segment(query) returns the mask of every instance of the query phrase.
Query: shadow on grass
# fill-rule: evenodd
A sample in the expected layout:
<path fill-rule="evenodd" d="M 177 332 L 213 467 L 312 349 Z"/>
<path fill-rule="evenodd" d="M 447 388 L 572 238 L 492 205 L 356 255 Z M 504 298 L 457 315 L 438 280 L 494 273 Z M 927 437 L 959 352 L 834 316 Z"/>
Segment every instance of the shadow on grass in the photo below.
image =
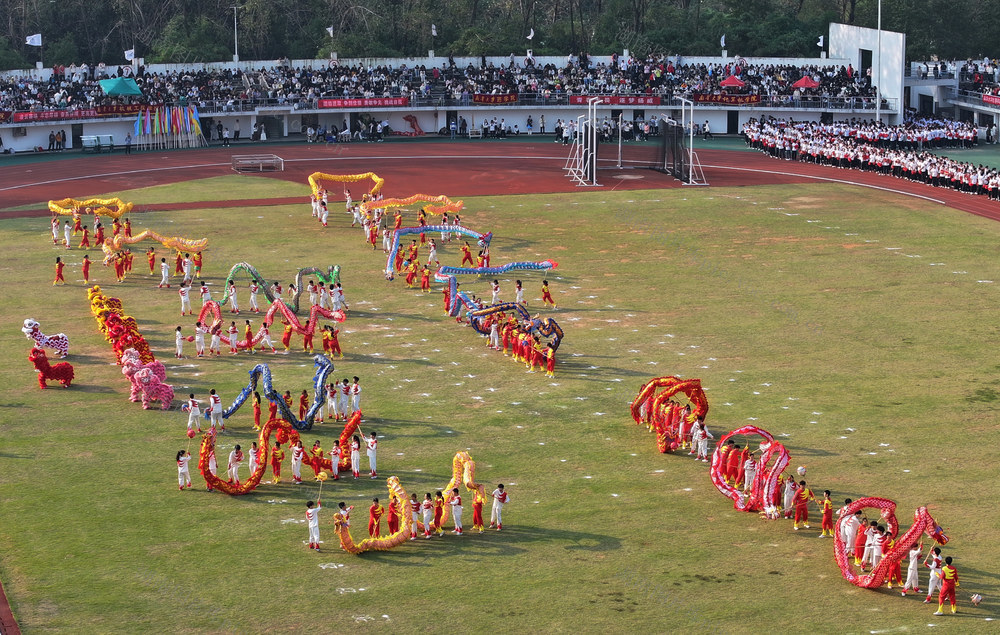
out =
<path fill-rule="evenodd" d="M 819 457 L 840 456 L 839 453 L 829 451 L 815 448 L 796 446 L 785 444 L 791 455 L 797 457 Z"/>
<path fill-rule="evenodd" d="M 70 389 L 82 392 L 100 394 L 113 394 L 117 392 L 116 390 L 110 387 L 104 386 L 73 383 Z M 49 388 L 52 388 L 59 385 L 58 384 L 54 386 L 51 383 Z"/>
<path fill-rule="evenodd" d="M 448 553 L 463 556 L 512 556 L 524 554 L 532 547 L 545 545 L 562 548 L 569 551 L 607 552 L 621 549 L 622 545 L 620 538 L 607 535 L 567 530 L 517 526 L 500 532 L 487 529 L 482 535 L 471 531 L 460 537 L 449 533 L 443 538 L 436 537 L 428 540 L 421 538 L 413 542 L 415 546 L 426 544 L 436 546 L 435 555 L 441 555 L 440 543 L 447 543 Z M 366 552 L 359 557 L 396 566 L 433 566 L 433 561 L 414 561 L 412 551 L 389 551 L 385 552 Z"/>

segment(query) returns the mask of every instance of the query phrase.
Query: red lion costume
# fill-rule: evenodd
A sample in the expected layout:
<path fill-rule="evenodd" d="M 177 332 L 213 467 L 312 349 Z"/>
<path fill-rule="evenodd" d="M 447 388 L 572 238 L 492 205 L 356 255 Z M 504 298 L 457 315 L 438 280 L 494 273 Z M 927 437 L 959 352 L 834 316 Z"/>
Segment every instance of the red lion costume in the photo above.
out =
<path fill-rule="evenodd" d="M 46 380 L 59 381 L 64 388 L 69 388 L 71 383 L 74 378 L 74 370 L 72 365 L 66 362 L 51 365 L 44 350 L 40 348 L 34 347 L 29 353 L 28 360 L 32 362 L 38 374 L 38 380 L 40 388 L 47 389 Z"/>

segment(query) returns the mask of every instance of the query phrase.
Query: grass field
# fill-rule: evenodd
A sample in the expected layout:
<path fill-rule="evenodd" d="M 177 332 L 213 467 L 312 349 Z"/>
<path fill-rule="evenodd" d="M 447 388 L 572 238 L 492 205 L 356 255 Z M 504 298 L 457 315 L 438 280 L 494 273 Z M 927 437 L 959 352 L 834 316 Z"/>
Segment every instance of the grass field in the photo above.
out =
<path fill-rule="evenodd" d="M 229 266 L 245 259 L 268 278 L 288 282 L 299 267 L 340 264 L 351 312 L 341 334 L 347 359 L 336 361 L 337 377 L 362 376 L 365 429 L 379 431 L 381 472 L 420 494 L 445 486 L 455 451 L 469 450 L 484 484 L 506 483 L 511 493 L 504 531 L 409 543 L 394 551 L 353 557 L 340 553 L 324 509 L 321 554 L 306 550 L 303 512 L 317 485 L 267 484 L 245 497 L 176 489 L 173 455 L 187 444 L 184 413 L 149 411 L 127 401 L 128 387 L 89 313 L 75 250 L 64 289 L 51 287 L 54 258 L 67 252 L 50 246 L 47 218 L 4 220 L 2 278 L 17 286 L 6 302 L 0 378 L 9 389 L 0 409 L 0 574 L 23 629 L 85 632 L 331 630 L 574 632 L 758 632 L 765 623 L 788 632 L 923 631 L 933 624 L 963 633 L 992 630 L 1000 591 L 993 432 L 1000 398 L 999 362 L 992 356 L 1000 266 L 995 257 L 1000 224 L 925 203 L 860 188 L 796 186 L 496 197 L 466 200 L 465 225 L 494 232 L 493 261 L 556 259 L 560 267 L 548 276 L 560 307 L 551 312 L 566 332 L 554 381 L 486 350 L 484 339 L 442 315 L 440 290 L 425 296 L 383 279 L 381 251 L 372 254 L 341 212 L 326 231 L 310 221 L 307 205 L 149 213 L 134 218 L 136 228 L 211 240 L 205 271 L 218 299 Z M 709 428 L 718 437 L 752 419 L 781 438 L 816 490 L 832 489 L 835 500 L 866 495 L 894 498 L 904 528 L 916 506 L 927 505 L 953 541 L 946 547 L 962 574 L 961 613 L 938 618 L 917 598 L 857 589 L 842 580 L 827 539 L 736 511 L 711 485 L 705 464 L 656 452 L 653 436 L 631 423 L 626 406 L 642 382 L 666 373 L 702 378 L 710 399 Z M 119 286 L 97 265 L 96 280 L 136 317 L 180 396 L 214 387 L 229 401 L 246 382 L 250 357 L 174 361 L 172 332 L 179 324 L 190 334 L 195 320 L 177 316 L 178 296 L 144 274 L 140 246 L 135 277 Z M 78 379 L 71 390 L 38 390 L 19 325 L 28 316 L 41 321 L 44 332 L 67 332 Z M 142 203 L 240 197 L 249 190 L 288 196 L 288 186 L 252 176 L 128 193 Z M 306 355 L 266 356 L 279 389 L 307 388 L 314 368 Z M 326 485 L 323 500 L 366 506 L 373 496 L 386 497 L 384 480 Z M 239 412 L 218 450 L 251 443 L 250 412 Z M 540 275 L 523 272 L 500 280 L 506 297 L 512 297 L 514 276 L 524 280 L 531 309 L 539 308 Z M 340 428 L 324 423 L 302 437 L 329 447 Z M 443 262 L 458 262 L 455 243 L 439 250 Z M 462 286 L 484 296 L 488 281 L 464 281 Z M 364 514 L 355 514 L 355 539 L 365 532 Z M 976 610 L 967 601 L 973 591 L 987 598 Z"/>

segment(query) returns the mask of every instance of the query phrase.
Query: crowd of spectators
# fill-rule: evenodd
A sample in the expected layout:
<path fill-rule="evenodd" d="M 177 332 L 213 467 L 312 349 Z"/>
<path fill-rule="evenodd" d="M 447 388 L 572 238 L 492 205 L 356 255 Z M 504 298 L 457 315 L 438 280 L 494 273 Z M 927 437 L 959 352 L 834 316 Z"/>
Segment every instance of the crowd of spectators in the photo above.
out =
<path fill-rule="evenodd" d="M 748 145 L 778 159 L 794 160 L 824 164 L 845 169 L 857 169 L 886 174 L 939 187 L 947 187 L 972 194 L 985 195 L 1000 201 L 1000 171 L 994 168 L 962 161 L 931 151 L 942 148 L 969 148 L 978 144 L 978 129 L 972 124 L 941 119 L 908 117 L 904 124 L 895 126 L 866 120 L 857 120 L 828 124 L 779 120 L 773 117 L 762 120 L 754 119 L 745 124 L 743 132 Z"/>
<path fill-rule="evenodd" d="M 540 106 L 573 95 L 639 95 L 664 97 L 704 95 L 746 95 L 792 101 L 801 98 L 833 98 L 871 100 L 875 92 L 868 76 L 848 66 L 818 66 L 754 65 L 733 61 L 723 64 L 684 64 L 660 55 L 644 59 L 612 57 L 610 62 L 592 63 L 588 55 L 570 56 L 564 64 L 536 64 L 532 57 L 496 65 L 483 58 L 479 64 L 458 65 L 452 58 L 441 67 L 376 66 L 372 67 L 330 65 L 319 68 L 295 68 L 281 62 L 263 70 L 197 70 L 153 72 L 143 67 L 109 67 L 104 65 L 57 67 L 47 82 L 29 76 L 0 78 L 0 110 L 47 110 L 91 108 L 96 106 L 129 103 L 211 106 L 214 110 L 247 110 L 263 102 L 312 109 L 320 98 L 342 99 L 407 97 L 415 104 L 422 99 L 441 100 L 458 105 L 473 103 L 476 95 L 516 95 L 533 98 Z M 97 83 L 101 78 L 133 75 L 144 95 L 137 97 L 108 97 Z M 814 89 L 797 88 L 792 85 L 807 74 L 819 85 Z M 732 75 L 741 80 L 742 86 L 726 88 L 719 84 Z"/>

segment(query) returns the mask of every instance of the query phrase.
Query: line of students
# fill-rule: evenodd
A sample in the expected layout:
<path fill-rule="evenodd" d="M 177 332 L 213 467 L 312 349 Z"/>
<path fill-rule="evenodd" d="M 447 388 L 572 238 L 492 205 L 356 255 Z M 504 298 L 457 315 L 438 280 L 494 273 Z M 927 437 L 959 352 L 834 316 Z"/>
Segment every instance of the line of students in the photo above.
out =
<path fill-rule="evenodd" d="M 445 505 L 450 505 L 454 529 L 450 532 L 456 535 L 464 535 L 462 499 L 458 487 L 448 492 L 447 499 L 439 489 L 432 498 L 431 492 L 426 493 L 423 501 L 419 501 L 416 493 L 412 493 L 409 501 L 397 500 L 394 494 L 390 494 L 388 509 L 381 505 L 377 497 L 373 498 L 369 511 L 368 533 L 370 537 L 377 538 L 382 536 L 381 517 L 386 516 L 388 535 L 393 535 L 400 531 L 400 520 L 408 505 L 411 515 L 411 541 L 417 538 L 422 517 L 425 538 L 444 535 L 443 516 Z M 308 501 L 305 506 L 309 533 L 309 548 L 319 552 L 319 519 L 320 501 Z M 510 499 L 503 484 L 499 484 L 491 494 L 484 495 L 493 499 L 490 528 L 502 529 L 502 508 Z M 475 491 L 473 497 L 473 529 L 484 532 L 482 509 L 485 499 L 483 492 Z M 339 502 L 337 511 L 346 526 L 350 528 L 350 514 L 355 506 L 347 506 L 345 502 Z M 181 457 L 179 453 L 179 466 Z"/>

